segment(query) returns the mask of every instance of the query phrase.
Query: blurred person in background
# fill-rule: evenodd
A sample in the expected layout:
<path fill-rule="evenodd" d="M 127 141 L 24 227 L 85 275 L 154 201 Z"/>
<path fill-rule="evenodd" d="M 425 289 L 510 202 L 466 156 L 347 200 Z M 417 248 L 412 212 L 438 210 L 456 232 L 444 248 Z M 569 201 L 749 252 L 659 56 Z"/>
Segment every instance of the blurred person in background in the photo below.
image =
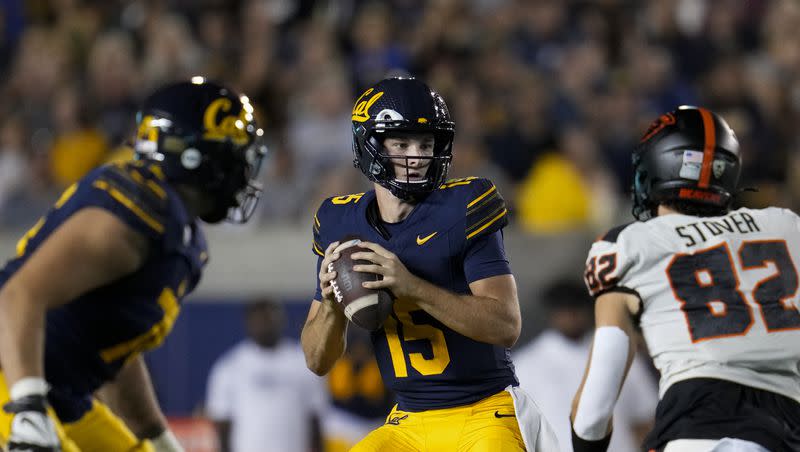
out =
<path fill-rule="evenodd" d="M 93 124 L 105 135 L 105 139 L 111 146 L 116 146 L 131 134 L 133 124 L 130 119 L 136 111 L 138 101 L 136 89 L 140 84 L 141 70 L 135 55 L 136 51 L 134 41 L 130 35 L 121 30 L 112 30 L 99 35 L 94 41 L 87 58 L 88 70 L 88 94 L 79 88 L 76 93 L 80 111 L 97 123 Z M 160 79 L 156 86 L 163 80 L 172 79 Z M 88 106 L 85 98 L 88 97 Z"/>
<path fill-rule="evenodd" d="M 569 420 L 569 405 L 576 390 L 580 384 L 582 372 L 591 349 L 593 325 L 593 304 L 584 287 L 578 280 L 557 280 L 549 284 L 542 290 L 540 300 L 546 311 L 548 325 L 535 339 L 513 351 L 515 367 L 522 388 L 530 393 L 555 430 L 562 452 L 573 452 Z M 620 399 L 614 413 L 614 433 L 609 450 L 616 452 L 635 452 L 641 450 L 640 445 L 651 428 L 658 399 L 657 387 L 647 363 L 640 358 L 634 361 L 620 395 Z"/>
<path fill-rule="evenodd" d="M 633 215 L 637 221 L 613 228 L 593 243 L 586 260 L 585 283 L 595 302 L 595 335 L 583 380 L 572 402 L 572 441 L 575 452 L 605 451 L 616 432 L 611 426 L 612 412 L 636 351 L 637 330 L 641 331 L 661 377 L 655 423 L 642 448 L 667 452 L 791 452 L 800 450 L 800 307 L 797 302 L 800 217 L 790 210 L 772 207 L 762 209 L 732 208 L 733 199 L 741 190 L 742 153 L 735 133 L 722 116 L 702 107 L 682 106 L 655 119 L 633 150 Z"/>
<path fill-rule="evenodd" d="M 387 413 L 395 402 L 391 392 L 384 386 L 377 363 L 373 353 L 368 332 L 360 328 L 349 328 L 347 332 L 347 349 L 331 370 L 327 378 L 331 402 L 329 409 L 323 419 L 323 428 L 325 440 L 324 452 L 346 452 L 368 434 L 383 423 Z"/>
<path fill-rule="evenodd" d="M 269 298 L 259 298 L 247 303 L 244 319 L 246 338 L 219 358 L 214 365 L 208 378 L 206 405 L 206 413 L 215 423 L 221 452 L 283 452 L 287 451 L 310 452 L 322 452 L 320 418 L 328 404 L 323 380 L 307 371 L 302 350 L 299 344 L 283 337 L 284 323 L 284 307 Z"/>
<path fill-rule="evenodd" d="M 559 147 L 554 151 L 545 153 L 535 163 L 526 179 L 521 182 L 517 196 L 517 210 L 519 223 L 528 233 L 553 234 L 589 228 L 596 229 L 606 227 L 614 221 L 617 208 L 617 186 L 611 174 L 605 167 L 599 148 L 586 128 L 574 125 L 564 127 L 559 135 L 558 143 Z"/>
<path fill-rule="evenodd" d="M 138 161 L 100 167 L 66 189 L 53 206 L 18 242 L 16 255 L 0 272 L 0 399 L 4 409 L 0 416 L 0 436 L 9 452 L 38 451 L 178 452 L 183 450 L 169 430 L 154 393 L 142 353 L 161 344 L 171 330 L 181 308 L 181 300 L 198 286 L 208 257 L 200 220 L 214 224 L 227 218 L 242 222 L 248 219 L 261 191 L 252 183 L 265 150 L 261 142 L 262 131 L 247 117 L 253 108 L 230 89 L 199 79 L 162 86 L 145 100 L 138 116 L 138 131 L 135 144 Z M 99 389 L 116 414 L 92 395 Z"/>
<path fill-rule="evenodd" d="M 307 97 L 308 85 L 322 74 L 334 73 L 346 80 L 342 93 L 351 95 L 393 70 L 412 70 L 437 85 L 448 99 L 472 84 L 479 93 L 477 126 L 464 141 L 487 156 L 512 184 L 504 193 L 511 198 L 544 152 L 553 149 L 565 130 L 578 122 L 601 151 L 598 158 L 622 181 L 611 193 L 624 203 L 631 130 L 645 126 L 640 120 L 678 103 L 707 104 L 724 113 L 739 131 L 743 143 L 762 143 L 743 164 L 761 190 L 742 199 L 760 205 L 797 201 L 800 195 L 787 196 L 786 184 L 794 182 L 794 125 L 800 114 L 800 51 L 783 43 L 797 41 L 800 8 L 793 0 L 758 1 L 678 2 L 605 0 L 601 2 L 490 0 L 424 2 L 416 0 L 329 2 L 242 1 L 162 2 L 139 0 L 122 4 L 72 1 L 26 3 L 24 24 L 15 4 L 4 5 L 6 76 L 0 86 L 7 107 L 25 120 L 24 154 L 30 156 L 37 186 L 28 191 L 51 192 L 49 153 L 60 134 L 53 130 L 51 111 L 65 98 L 56 91 L 78 89 L 80 104 L 89 114 L 85 130 L 98 129 L 112 150 L 133 126 L 128 119 L 147 87 L 188 71 L 206 68 L 250 95 L 274 140 L 282 146 L 297 113 L 297 99 Z M 287 215 L 267 221 L 298 223 L 309 217 L 285 211 Z M 21 204 L 9 204 L 15 217 L 31 216 Z M 311 191 L 319 187 L 338 185 L 338 180 L 325 180 Z"/>

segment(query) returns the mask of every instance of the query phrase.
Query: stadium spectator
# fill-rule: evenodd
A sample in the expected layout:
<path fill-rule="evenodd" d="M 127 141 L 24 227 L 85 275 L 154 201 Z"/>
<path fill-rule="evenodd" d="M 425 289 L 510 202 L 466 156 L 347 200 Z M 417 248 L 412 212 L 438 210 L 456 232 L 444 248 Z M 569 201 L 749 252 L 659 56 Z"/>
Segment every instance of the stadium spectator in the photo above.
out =
<path fill-rule="evenodd" d="M 555 281 L 543 290 L 541 301 L 547 310 L 548 326 L 532 341 L 514 351 L 513 356 L 521 387 L 532 395 L 544 414 L 550 421 L 556 433 L 562 452 L 572 452 L 569 413 L 570 404 L 575 391 L 580 384 L 585 362 L 589 355 L 592 341 L 593 317 L 592 301 L 581 284 L 570 280 Z M 644 360 L 640 357 L 634 361 L 620 396 L 620 400 L 614 413 L 614 433 L 609 450 L 616 452 L 633 452 L 641 450 L 639 446 L 651 427 L 658 398 L 656 384 Z"/>
<path fill-rule="evenodd" d="M 270 299 L 260 298 L 247 305 L 245 319 L 246 339 L 224 354 L 215 364 L 208 379 L 206 413 L 215 422 L 222 452 L 250 452 L 321 451 L 321 438 L 319 418 L 327 402 L 323 380 L 306 370 L 303 353 L 298 344 L 282 338 L 284 319 L 283 307 Z"/>

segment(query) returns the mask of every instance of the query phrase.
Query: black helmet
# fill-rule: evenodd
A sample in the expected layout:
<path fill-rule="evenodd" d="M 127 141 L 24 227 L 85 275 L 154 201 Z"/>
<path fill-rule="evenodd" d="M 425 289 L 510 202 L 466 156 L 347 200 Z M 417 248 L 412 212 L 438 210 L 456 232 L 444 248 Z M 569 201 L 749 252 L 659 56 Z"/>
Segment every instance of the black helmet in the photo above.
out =
<path fill-rule="evenodd" d="M 645 220 L 651 217 L 660 203 L 675 203 L 696 207 L 699 212 L 710 212 L 723 213 L 729 210 L 733 195 L 737 190 L 741 167 L 741 159 L 738 141 L 733 131 L 721 116 L 702 107 L 682 106 L 675 111 L 661 115 L 648 129 L 636 147 L 633 156 L 634 175 L 633 194 L 633 215 L 639 220 Z"/>
<path fill-rule="evenodd" d="M 406 77 L 386 78 L 365 91 L 356 101 L 352 115 L 354 164 L 371 180 L 390 190 L 398 198 L 411 201 L 422 199 L 445 181 L 452 156 L 452 145 L 455 127 L 443 98 L 424 83 L 414 78 Z M 432 133 L 434 137 L 433 157 L 417 157 L 432 160 L 422 181 L 401 180 L 396 176 L 392 160 L 399 157 L 389 157 L 384 151 L 383 140 L 388 132 Z"/>
<path fill-rule="evenodd" d="M 158 89 L 146 99 L 137 116 L 138 130 L 134 147 L 136 158 L 157 161 L 167 180 L 196 189 L 213 202 L 212 211 L 200 216 L 205 222 L 214 223 L 227 219 L 237 222 L 246 222 L 252 214 L 261 194 L 261 187 L 255 179 L 266 150 L 262 137 L 264 132 L 255 123 L 252 106 L 247 98 L 223 86 L 207 81 L 201 77 L 194 77 L 189 81 L 170 84 Z"/>

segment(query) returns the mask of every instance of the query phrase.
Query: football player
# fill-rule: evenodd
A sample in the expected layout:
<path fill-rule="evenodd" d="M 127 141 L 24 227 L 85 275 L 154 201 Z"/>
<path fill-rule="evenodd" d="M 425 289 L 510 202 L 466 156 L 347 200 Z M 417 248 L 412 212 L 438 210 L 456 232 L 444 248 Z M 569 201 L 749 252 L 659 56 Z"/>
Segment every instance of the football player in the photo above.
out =
<path fill-rule="evenodd" d="M 508 350 L 518 338 L 521 323 L 516 284 L 504 252 L 502 231 L 508 216 L 504 201 L 491 181 L 474 177 L 445 181 L 452 154 L 454 125 L 444 100 L 424 83 L 414 78 L 387 78 L 364 92 L 357 100 L 352 114 L 354 163 L 375 186 L 370 192 L 333 197 L 324 201 L 314 217 L 313 251 L 318 255 L 318 286 L 301 337 L 309 369 L 322 376 L 328 372 L 344 351 L 347 319 L 334 297 L 330 283 L 336 274 L 327 267 L 340 256 L 337 248 L 344 236 L 358 236 L 361 250 L 351 256 L 371 263 L 353 267 L 355 271 L 378 273 L 383 280 L 365 283 L 364 287 L 389 290 L 396 297 L 391 315 L 371 336 L 383 381 L 396 395 L 398 403 L 381 426 L 356 445 L 352 451 L 492 451 L 557 450 L 553 433 L 534 405 L 519 389 Z"/>
<path fill-rule="evenodd" d="M 181 300 L 197 286 L 208 258 L 205 240 L 198 219 L 214 224 L 227 218 L 246 222 L 261 192 L 253 181 L 265 149 L 248 100 L 227 88 L 196 77 L 191 81 L 163 86 L 147 98 L 137 118 L 136 162 L 100 167 L 66 190 L 51 208 L 17 244 L 17 255 L 0 271 L 0 359 L 2 366 L 0 393 L 5 412 L 0 419 L 0 433 L 9 451 L 182 451 L 158 407 L 141 353 L 159 345 L 170 331 L 180 310 Z M 129 421 L 126 425 L 92 394 L 105 384 L 104 393 L 123 417 Z"/>
<path fill-rule="evenodd" d="M 596 335 L 583 382 L 575 397 L 571 414 L 574 451 L 605 451 L 610 437 L 610 416 L 634 352 L 633 330 L 640 327 L 660 375 L 660 397 L 654 428 L 644 443 L 646 450 L 663 452 L 752 451 L 790 452 L 800 450 L 800 322 L 797 263 L 800 259 L 800 218 L 789 210 L 777 208 L 731 210 L 731 200 L 738 191 L 741 157 L 737 138 L 723 118 L 705 108 L 683 107 L 663 115 L 649 128 L 634 151 L 633 214 L 638 221 L 613 229 L 591 246 L 585 274 L 586 283 L 595 300 Z"/>

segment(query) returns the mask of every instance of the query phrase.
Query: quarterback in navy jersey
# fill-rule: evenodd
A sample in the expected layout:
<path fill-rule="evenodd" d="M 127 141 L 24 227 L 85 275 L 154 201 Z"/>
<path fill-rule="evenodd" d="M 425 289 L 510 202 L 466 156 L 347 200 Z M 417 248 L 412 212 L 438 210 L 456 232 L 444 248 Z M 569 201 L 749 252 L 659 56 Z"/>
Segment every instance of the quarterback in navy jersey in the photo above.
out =
<path fill-rule="evenodd" d="M 475 177 L 445 180 L 452 155 L 454 126 L 443 98 L 415 78 L 387 78 L 368 90 L 357 100 L 352 115 L 355 164 L 374 184 L 374 190 L 364 193 L 333 197 L 324 201 L 315 215 L 313 250 L 318 256 L 318 285 L 301 338 L 309 369 L 322 376 L 327 373 L 344 351 L 347 318 L 333 296 L 330 282 L 337 274 L 328 271 L 328 264 L 340 257 L 338 247 L 346 236 L 357 237 L 360 250 L 351 256 L 371 263 L 354 266 L 355 271 L 378 273 L 383 280 L 365 283 L 365 287 L 388 289 L 395 298 L 393 311 L 380 330 L 372 332 L 372 341 L 384 383 L 396 394 L 398 404 L 387 417 L 387 422 L 356 445 L 352 451 L 421 451 L 425 450 L 494 451 L 550 450 L 556 439 L 532 402 L 519 389 L 508 350 L 519 337 L 521 323 L 516 284 L 504 251 L 502 231 L 509 215 L 503 199 L 491 181 Z"/>
<path fill-rule="evenodd" d="M 137 119 L 136 161 L 97 168 L 68 189 L 17 244 L 17 254 L 0 272 L 0 402 L 5 404 L 0 420 L 0 442 L 10 451 L 182 451 L 159 409 L 141 353 L 159 345 L 169 333 L 179 313 L 181 300 L 197 286 L 208 258 L 205 239 L 197 218 L 213 224 L 228 218 L 243 221 L 249 217 L 261 191 L 252 180 L 265 150 L 247 98 L 216 84 L 194 77 L 192 81 L 164 86 L 147 98 Z M 92 395 L 99 391 L 124 422 Z"/>

